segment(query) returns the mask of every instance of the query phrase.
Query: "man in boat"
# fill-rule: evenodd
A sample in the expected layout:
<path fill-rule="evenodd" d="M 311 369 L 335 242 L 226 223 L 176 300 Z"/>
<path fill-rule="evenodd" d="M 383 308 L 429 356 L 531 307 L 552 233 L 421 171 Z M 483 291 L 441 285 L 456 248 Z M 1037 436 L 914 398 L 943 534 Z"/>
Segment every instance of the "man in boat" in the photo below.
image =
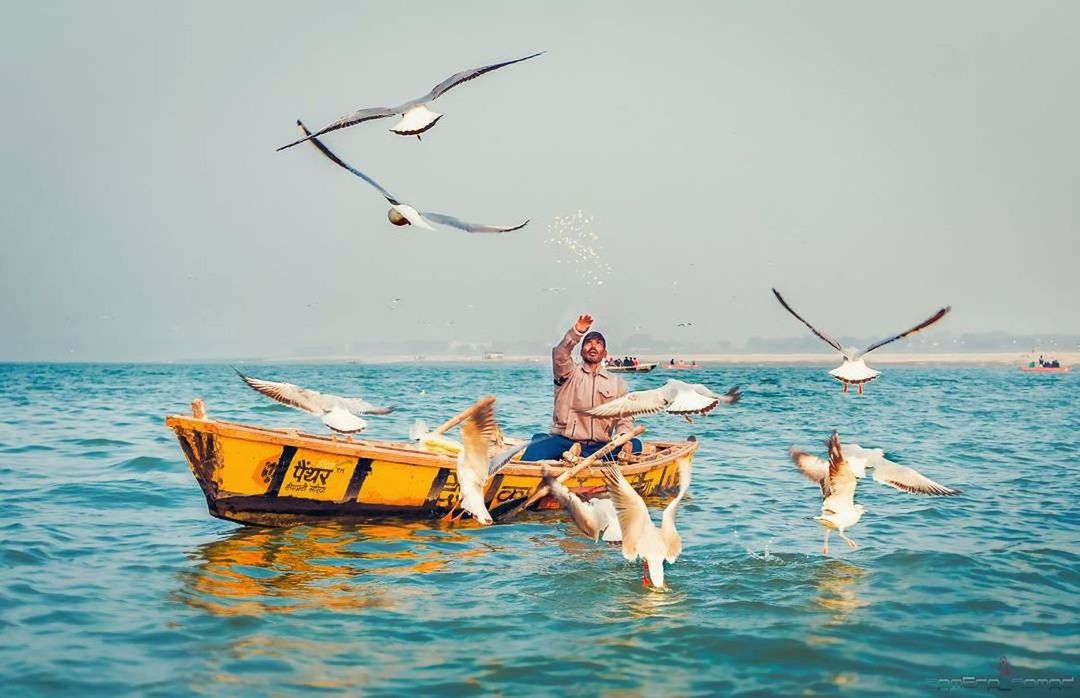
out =
<path fill-rule="evenodd" d="M 626 394 L 627 386 L 621 378 L 605 370 L 606 340 L 600 332 L 590 330 L 593 320 L 589 314 L 582 314 L 552 350 L 552 360 L 554 384 L 554 406 L 552 427 L 549 434 L 537 434 L 522 456 L 522 460 L 530 461 L 560 458 L 563 453 L 579 445 L 581 456 L 587 457 L 610 441 L 614 434 L 630 432 L 634 417 L 600 418 L 587 415 L 581 411 L 603 404 Z M 573 348 L 580 342 L 582 364 L 575 364 L 572 355 Z M 642 448 L 641 440 L 635 438 L 630 441 L 633 453 L 640 453 Z"/>

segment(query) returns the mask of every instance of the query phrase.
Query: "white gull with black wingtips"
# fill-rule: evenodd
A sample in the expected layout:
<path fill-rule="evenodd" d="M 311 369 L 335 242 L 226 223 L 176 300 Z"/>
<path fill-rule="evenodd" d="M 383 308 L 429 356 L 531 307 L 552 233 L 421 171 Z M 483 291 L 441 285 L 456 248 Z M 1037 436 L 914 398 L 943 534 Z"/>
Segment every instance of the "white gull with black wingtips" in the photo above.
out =
<path fill-rule="evenodd" d="M 861 352 L 853 347 L 844 347 L 829 335 L 817 329 L 793 310 L 774 287 L 773 293 L 782 306 L 797 319 L 809 328 L 814 334 L 841 353 L 843 360 L 841 366 L 828 372 L 843 384 L 843 392 L 847 392 L 849 385 L 857 385 L 858 394 L 862 394 L 864 385 L 881 374 L 865 364 L 864 357 L 871 352 L 890 343 L 909 336 L 929 327 L 941 319 L 951 310 L 950 306 L 943 307 L 930 317 L 917 325 L 903 332 L 872 344 Z"/>
<path fill-rule="evenodd" d="M 451 76 L 437 85 L 426 95 L 394 107 L 378 107 L 362 109 L 345 115 L 315 132 L 277 149 L 279 151 L 289 148 L 313 137 L 368 121 L 402 114 L 403 118 L 390 130 L 398 135 L 418 137 L 436 124 L 443 115 L 429 109 L 428 105 L 454 87 L 492 71 L 539 56 L 543 51 L 521 58 L 462 71 Z"/>
<path fill-rule="evenodd" d="M 692 414 L 706 415 L 721 403 L 732 404 L 738 401 L 741 395 L 738 387 L 733 387 L 725 394 L 721 395 L 701 384 L 692 384 L 671 378 L 662 386 L 656 389 L 630 392 L 621 397 L 582 412 L 591 416 L 607 418 L 629 416 L 638 416 L 662 412 L 683 416 L 689 421 Z"/>
<path fill-rule="evenodd" d="M 261 394 L 290 407 L 321 417 L 324 424 L 332 430 L 342 433 L 355 433 L 363 431 L 368 423 L 356 415 L 365 414 L 385 415 L 393 411 L 394 407 L 378 407 L 360 398 L 352 398 L 323 393 L 301 387 L 291 383 L 266 381 L 247 376 L 237 370 L 236 372 L 247 385 Z"/>
<path fill-rule="evenodd" d="M 513 226 L 490 225 L 467 222 L 450 215 L 432 212 L 420 212 L 412 206 L 401 202 L 373 179 L 357 169 L 348 165 L 333 153 L 317 138 L 310 138 L 315 148 L 332 162 L 355 175 L 376 189 L 392 205 L 387 215 L 391 223 L 397 226 L 411 225 L 433 231 L 432 222 L 452 227 L 471 233 L 505 233 L 523 228 L 529 221 Z M 301 121 L 296 122 L 302 133 L 309 133 Z"/>
<path fill-rule="evenodd" d="M 853 502 L 857 481 L 865 476 L 867 468 L 874 468 L 874 479 L 906 493 L 946 496 L 957 495 L 959 491 L 939 484 L 909 467 L 897 464 L 885 459 L 883 449 L 864 449 L 856 444 L 841 445 L 838 434 L 834 431 L 827 443 L 829 450 L 828 462 L 795 447 L 790 450 L 792 461 L 806 477 L 820 486 L 823 499 L 820 515 L 814 518 L 826 528 L 822 552 L 828 556 L 828 541 L 831 530 L 836 529 L 841 537 L 854 550 L 857 544 L 845 535 L 845 530 L 854 526 L 865 512 L 863 506 Z"/>

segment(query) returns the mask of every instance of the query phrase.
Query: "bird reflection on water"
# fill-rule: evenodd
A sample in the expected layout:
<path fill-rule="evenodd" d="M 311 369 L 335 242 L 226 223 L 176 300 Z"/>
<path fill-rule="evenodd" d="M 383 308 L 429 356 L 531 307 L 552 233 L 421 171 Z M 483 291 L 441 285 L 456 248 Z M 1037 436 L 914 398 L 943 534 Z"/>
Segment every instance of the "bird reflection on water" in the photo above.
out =
<path fill-rule="evenodd" d="M 817 591 L 812 601 L 815 606 L 828 612 L 829 616 L 825 622 L 826 626 L 842 625 L 850 621 L 853 614 L 861 608 L 868 606 L 869 602 L 859 596 L 858 589 L 866 584 L 867 570 L 838 559 L 834 560 L 830 559 L 817 567 L 814 575 L 808 580 Z M 810 639 L 828 643 L 826 638 L 817 637 Z"/>

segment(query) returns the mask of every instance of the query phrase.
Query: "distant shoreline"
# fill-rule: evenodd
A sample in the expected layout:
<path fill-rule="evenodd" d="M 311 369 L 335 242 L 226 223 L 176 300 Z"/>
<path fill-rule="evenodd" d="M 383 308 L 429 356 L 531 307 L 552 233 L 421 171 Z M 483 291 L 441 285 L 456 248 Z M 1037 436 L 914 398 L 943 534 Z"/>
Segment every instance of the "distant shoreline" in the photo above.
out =
<path fill-rule="evenodd" d="M 500 358 L 466 357 L 458 355 L 398 355 L 352 355 L 309 357 L 285 357 L 261 359 L 242 363 L 352 363 L 375 364 L 420 364 L 429 363 L 490 365 L 524 363 L 548 363 L 551 355 L 505 355 Z M 1013 365 L 1018 367 L 1032 359 L 1032 354 L 1025 352 L 996 352 L 968 353 L 882 353 L 868 358 L 867 363 L 873 365 L 903 364 L 976 365 Z M 704 367 L 715 365 L 818 365 L 839 364 L 839 355 L 830 353 L 757 353 L 753 354 L 686 354 L 674 356 L 677 361 L 695 362 Z M 1064 365 L 1072 366 L 1080 363 L 1080 352 L 1044 353 L 1044 356 L 1057 359 Z M 655 362 L 662 364 L 655 370 L 663 370 L 663 365 L 671 360 L 672 355 L 638 354 L 639 362 Z"/>

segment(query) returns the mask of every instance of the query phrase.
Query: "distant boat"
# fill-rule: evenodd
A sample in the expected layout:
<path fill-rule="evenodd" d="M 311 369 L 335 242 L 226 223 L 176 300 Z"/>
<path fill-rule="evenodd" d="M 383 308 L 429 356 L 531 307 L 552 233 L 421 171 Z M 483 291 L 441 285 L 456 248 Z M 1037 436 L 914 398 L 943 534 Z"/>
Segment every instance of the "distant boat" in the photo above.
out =
<path fill-rule="evenodd" d="M 1066 373 L 1072 370 L 1070 366 L 1058 364 L 1057 366 L 1049 365 L 1053 362 L 1044 362 L 1040 365 L 1037 361 L 1032 361 L 1027 364 L 1020 366 L 1020 370 L 1024 372 L 1043 373 Z"/>
<path fill-rule="evenodd" d="M 657 362 L 651 362 L 649 363 L 640 363 L 636 365 L 625 365 L 621 366 L 609 365 L 605 366 L 605 370 L 615 373 L 646 373 L 654 370 L 657 366 Z"/>
<path fill-rule="evenodd" d="M 695 370 L 701 368 L 701 366 L 695 362 L 691 363 L 681 362 L 663 364 L 664 369 L 675 370 Z"/>

